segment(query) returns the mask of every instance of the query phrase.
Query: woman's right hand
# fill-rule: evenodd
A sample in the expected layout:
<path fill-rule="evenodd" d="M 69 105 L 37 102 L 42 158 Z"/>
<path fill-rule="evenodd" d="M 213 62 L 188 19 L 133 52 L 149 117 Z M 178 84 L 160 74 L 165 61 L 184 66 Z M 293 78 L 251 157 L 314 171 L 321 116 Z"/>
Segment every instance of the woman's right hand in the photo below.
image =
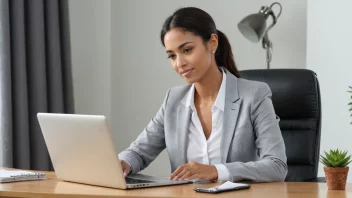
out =
<path fill-rule="evenodd" d="M 120 160 L 123 172 L 125 177 L 128 175 L 131 169 L 130 165 L 125 161 L 124 160 Z"/>

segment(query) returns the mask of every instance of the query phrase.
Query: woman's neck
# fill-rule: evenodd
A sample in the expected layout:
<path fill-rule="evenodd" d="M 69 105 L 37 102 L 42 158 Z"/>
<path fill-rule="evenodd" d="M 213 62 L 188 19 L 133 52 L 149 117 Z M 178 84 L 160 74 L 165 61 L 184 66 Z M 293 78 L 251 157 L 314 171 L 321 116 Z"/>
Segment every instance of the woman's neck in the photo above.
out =
<path fill-rule="evenodd" d="M 200 101 L 206 101 L 213 102 L 215 101 L 221 85 L 222 81 L 222 73 L 217 66 L 211 66 L 200 81 L 194 83 L 196 91 L 195 92 L 195 100 Z"/>

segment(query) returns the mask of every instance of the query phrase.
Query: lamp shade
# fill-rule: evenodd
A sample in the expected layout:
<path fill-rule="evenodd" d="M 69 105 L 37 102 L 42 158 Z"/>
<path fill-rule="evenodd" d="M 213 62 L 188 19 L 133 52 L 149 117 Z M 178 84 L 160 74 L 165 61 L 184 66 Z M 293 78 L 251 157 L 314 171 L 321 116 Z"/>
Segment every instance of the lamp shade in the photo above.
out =
<path fill-rule="evenodd" d="M 257 13 L 249 15 L 241 20 L 238 24 L 238 28 L 239 30 L 243 35 L 245 37 L 249 40 L 256 43 L 260 41 L 262 37 L 265 32 L 266 28 L 266 23 L 267 15 L 266 15 L 262 13 Z"/>

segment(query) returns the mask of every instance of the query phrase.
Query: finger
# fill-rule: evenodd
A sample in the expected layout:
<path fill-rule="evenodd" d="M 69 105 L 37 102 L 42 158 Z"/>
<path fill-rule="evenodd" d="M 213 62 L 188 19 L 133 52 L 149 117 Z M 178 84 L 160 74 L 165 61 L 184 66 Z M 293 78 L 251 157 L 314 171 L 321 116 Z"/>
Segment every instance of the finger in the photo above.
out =
<path fill-rule="evenodd" d="M 122 160 L 120 160 L 124 175 L 124 177 L 126 177 L 130 171 L 130 168 L 128 164 L 126 164 L 128 163 Z"/>
<path fill-rule="evenodd" d="M 170 175 L 169 179 L 171 180 L 175 178 L 175 176 L 176 176 L 181 172 L 183 171 L 184 167 L 185 166 L 181 166 L 179 167 Z"/>
<path fill-rule="evenodd" d="M 124 175 L 124 177 L 128 177 L 127 176 L 129 172 L 130 171 L 126 168 L 123 169 Z"/>
<path fill-rule="evenodd" d="M 179 179 L 182 180 L 187 180 L 185 179 L 189 180 L 189 177 L 192 175 L 190 171 L 188 171 Z"/>
<path fill-rule="evenodd" d="M 182 171 L 177 175 L 175 176 L 175 180 L 176 178 L 180 180 L 183 176 L 184 175 L 189 171 L 185 169 L 182 170 L 184 171 Z"/>
<path fill-rule="evenodd" d="M 197 174 L 192 174 L 194 175 L 190 175 L 187 179 L 188 180 L 196 179 L 200 179 L 200 176 Z"/>
<path fill-rule="evenodd" d="M 179 167 L 170 175 L 169 179 L 172 179 L 170 180 L 177 179 L 175 177 L 181 172 L 183 171 L 183 167 Z"/>

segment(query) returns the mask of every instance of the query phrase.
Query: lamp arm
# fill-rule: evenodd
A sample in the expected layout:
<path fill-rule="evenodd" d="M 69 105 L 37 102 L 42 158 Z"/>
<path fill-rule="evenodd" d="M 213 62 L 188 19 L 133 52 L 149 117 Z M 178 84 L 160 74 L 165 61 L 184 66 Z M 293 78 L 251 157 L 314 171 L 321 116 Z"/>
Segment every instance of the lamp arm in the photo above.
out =
<path fill-rule="evenodd" d="M 267 65 L 267 69 L 270 69 L 270 63 L 272 59 L 272 55 L 273 47 L 272 43 L 269 39 L 268 34 L 266 33 L 263 38 L 262 41 L 262 45 L 265 50 L 266 48 L 266 57 Z"/>
<path fill-rule="evenodd" d="M 282 10 L 282 7 L 280 3 L 276 2 L 275 2 L 271 4 L 269 8 L 270 8 L 271 12 L 272 11 L 272 7 L 275 5 L 279 5 L 280 9 L 280 10 L 277 16 L 275 17 L 278 18 L 279 18 L 281 14 Z"/>
<path fill-rule="evenodd" d="M 273 18 L 273 22 L 266 30 L 264 34 L 264 36 L 262 40 L 262 46 L 265 50 L 266 48 L 266 53 L 267 69 L 270 69 L 270 63 L 272 59 L 272 55 L 273 47 L 272 43 L 269 38 L 268 36 L 268 32 L 277 22 L 277 20 L 280 16 L 282 11 L 282 7 L 280 3 L 276 2 L 272 4 L 271 3 L 270 7 L 265 9 L 266 14 L 271 16 Z M 275 16 L 274 11 L 273 13 L 272 8 L 274 5 L 278 5 L 280 6 L 280 10 L 277 16 Z"/>
<path fill-rule="evenodd" d="M 277 20 L 280 16 L 282 11 L 282 7 L 280 3 L 276 2 L 272 3 L 274 4 L 271 4 L 267 11 L 267 14 L 271 16 L 273 20 L 273 23 L 267 28 L 266 33 L 277 23 Z M 280 9 L 279 13 L 278 13 L 276 17 L 273 11 L 272 12 L 272 7 L 275 5 L 279 5 Z"/>

